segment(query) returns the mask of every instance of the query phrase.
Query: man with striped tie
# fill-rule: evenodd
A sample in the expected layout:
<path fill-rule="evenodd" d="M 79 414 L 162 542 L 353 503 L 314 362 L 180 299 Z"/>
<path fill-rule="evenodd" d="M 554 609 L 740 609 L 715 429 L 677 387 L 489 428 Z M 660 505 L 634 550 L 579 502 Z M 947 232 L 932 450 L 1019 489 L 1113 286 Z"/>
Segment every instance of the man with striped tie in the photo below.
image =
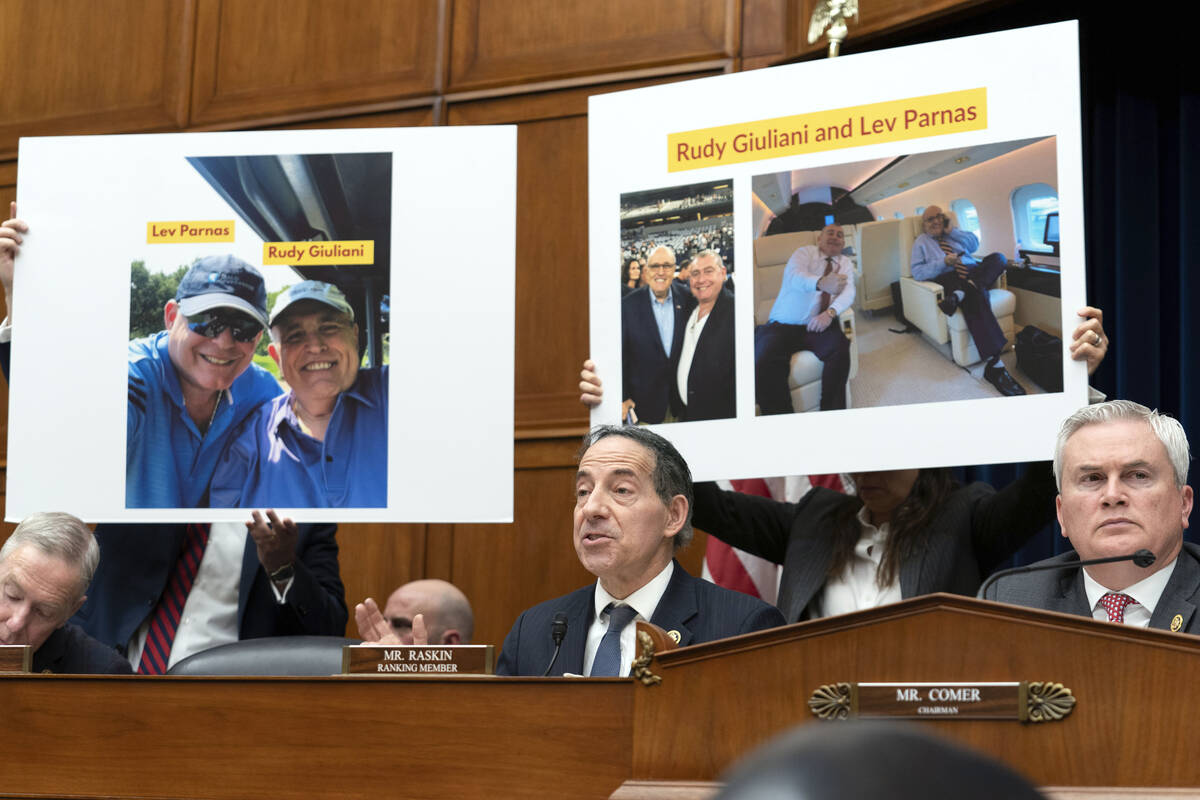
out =
<path fill-rule="evenodd" d="M 835 320 L 854 303 L 855 291 L 851 261 L 842 254 L 845 244 L 843 228 L 831 223 L 822 230 L 817 244 L 798 248 L 788 260 L 779 290 L 766 324 L 755 329 L 755 367 L 756 401 L 763 416 L 794 412 L 788 385 L 792 354 L 805 350 L 813 352 L 823 363 L 820 410 L 845 409 L 846 389 L 850 368 L 850 344 Z"/>
<path fill-rule="evenodd" d="M 255 511 L 248 523 L 215 523 L 211 525 L 153 524 L 110 524 L 97 526 L 96 535 L 101 547 L 102 563 L 93 581 L 91 595 L 72 620 L 105 644 L 116 647 L 141 674 L 160 674 L 191 654 L 239 640 L 284 635 L 343 635 L 348 615 L 339 570 L 336 524 L 298 524 L 269 510 L 265 516 Z"/>

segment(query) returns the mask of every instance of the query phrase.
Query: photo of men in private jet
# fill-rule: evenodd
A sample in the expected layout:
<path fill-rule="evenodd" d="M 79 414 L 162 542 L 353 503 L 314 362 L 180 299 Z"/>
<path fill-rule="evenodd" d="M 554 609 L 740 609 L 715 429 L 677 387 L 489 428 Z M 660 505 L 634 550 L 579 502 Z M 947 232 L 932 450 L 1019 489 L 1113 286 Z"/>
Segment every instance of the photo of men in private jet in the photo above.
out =
<path fill-rule="evenodd" d="M 967 400 L 1062 391 L 1062 311 L 1060 293 L 1056 138 L 1050 136 L 758 175 L 753 178 L 755 397 L 759 415 Z"/>

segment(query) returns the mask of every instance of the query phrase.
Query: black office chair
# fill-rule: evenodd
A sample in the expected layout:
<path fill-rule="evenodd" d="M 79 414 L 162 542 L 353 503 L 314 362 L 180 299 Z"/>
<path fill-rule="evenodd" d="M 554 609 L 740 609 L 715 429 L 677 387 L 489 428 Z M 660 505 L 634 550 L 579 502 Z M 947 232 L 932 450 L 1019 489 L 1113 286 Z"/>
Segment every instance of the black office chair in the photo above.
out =
<path fill-rule="evenodd" d="M 167 671 L 167 675 L 210 676 L 327 676 L 342 673 L 342 648 L 346 645 L 360 644 L 362 640 L 330 636 L 286 636 L 250 639 L 216 647 L 192 655 L 178 662 Z"/>

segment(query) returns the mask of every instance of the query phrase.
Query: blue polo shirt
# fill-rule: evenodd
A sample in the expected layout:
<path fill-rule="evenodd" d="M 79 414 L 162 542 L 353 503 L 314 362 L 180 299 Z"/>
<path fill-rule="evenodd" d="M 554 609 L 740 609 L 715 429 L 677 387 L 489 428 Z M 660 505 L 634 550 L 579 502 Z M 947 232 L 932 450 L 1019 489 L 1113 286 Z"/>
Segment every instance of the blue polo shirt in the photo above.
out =
<path fill-rule="evenodd" d="M 232 437 L 215 470 L 209 502 L 212 507 L 279 508 L 304 508 L 327 507 L 368 508 L 387 507 L 387 462 L 388 366 L 360 370 L 352 387 L 338 395 L 323 441 L 302 432 L 294 411 L 291 391 L 267 404 L 247 420 L 240 431 Z"/>
<path fill-rule="evenodd" d="M 151 337 L 129 342 L 129 382 L 128 386 L 126 508 L 178 508 L 197 507 L 203 499 L 218 459 L 230 436 L 250 414 L 265 402 L 281 394 L 281 388 L 272 374 L 252 363 L 219 398 L 216 413 L 207 432 L 202 434 L 186 410 L 177 373 L 168 353 L 168 333 L 164 331 Z"/>

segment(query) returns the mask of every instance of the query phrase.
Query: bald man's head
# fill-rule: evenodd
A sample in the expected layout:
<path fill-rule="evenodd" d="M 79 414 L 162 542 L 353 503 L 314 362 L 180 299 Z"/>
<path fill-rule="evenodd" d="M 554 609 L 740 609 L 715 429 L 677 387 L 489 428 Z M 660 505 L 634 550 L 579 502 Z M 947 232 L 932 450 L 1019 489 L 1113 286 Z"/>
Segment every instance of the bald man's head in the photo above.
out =
<path fill-rule="evenodd" d="M 466 596 L 451 583 L 437 579 L 423 579 L 404 584 L 391 594 L 384 610 L 384 616 L 397 636 L 406 644 L 412 644 L 412 619 L 417 614 L 423 614 L 428 634 L 428 644 L 469 644 L 473 634 L 473 614 Z"/>

